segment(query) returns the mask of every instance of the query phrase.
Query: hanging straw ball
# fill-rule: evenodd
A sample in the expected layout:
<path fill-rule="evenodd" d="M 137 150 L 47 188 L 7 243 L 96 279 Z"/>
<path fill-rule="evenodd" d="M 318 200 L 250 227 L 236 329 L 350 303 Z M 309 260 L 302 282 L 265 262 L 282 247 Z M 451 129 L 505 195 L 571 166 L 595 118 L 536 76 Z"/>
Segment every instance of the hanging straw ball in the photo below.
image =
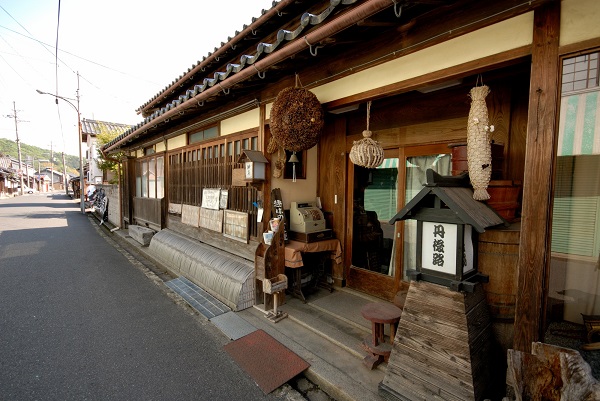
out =
<path fill-rule="evenodd" d="M 290 87 L 282 90 L 277 96 L 273 104 L 270 117 L 270 126 L 272 135 L 280 146 L 287 150 L 298 152 L 309 149 L 317 144 L 324 125 L 324 113 L 321 104 L 315 95 L 311 92 L 302 88 L 294 88 Z"/>
<path fill-rule="evenodd" d="M 381 165 L 384 159 L 384 151 L 380 144 L 376 140 L 371 139 L 372 133 L 370 130 L 363 130 L 363 139 L 354 142 L 349 156 L 351 161 L 355 164 L 367 168 L 375 168 Z"/>

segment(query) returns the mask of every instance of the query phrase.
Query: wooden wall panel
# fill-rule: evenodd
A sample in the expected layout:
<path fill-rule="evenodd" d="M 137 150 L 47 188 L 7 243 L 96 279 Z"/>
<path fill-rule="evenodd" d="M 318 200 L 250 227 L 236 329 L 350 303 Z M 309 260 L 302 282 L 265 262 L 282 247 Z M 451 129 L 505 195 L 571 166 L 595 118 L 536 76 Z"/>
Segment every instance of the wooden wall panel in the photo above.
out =
<path fill-rule="evenodd" d="M 513 87 L 512 92 L 512 113 L 510 131 L 510 136 L 508 146 L 505 146 L 505 179 L 523 181 L 524 171 L 528 113 L 529 83 L 529 73 L 518 80 Z"/>
<path fill-rule="evenodd" d="M 324 130 L 319 143 L 318 168 L 318 191 L 317 195 L 321 198 L 322 208 L 326 213 L 326 217 L 334 232 L 334 236 L 344 243 L 346 219 L 345 215 L 346 199 L 345 195 L 347 179 L 346 168 L 346 154 L 345 150 L 346 122 L 344 117 L 334 117 L 327 120 Z M 343 265 L 333 265 L 333 278 L 339 286 L 345 278 Z"/>

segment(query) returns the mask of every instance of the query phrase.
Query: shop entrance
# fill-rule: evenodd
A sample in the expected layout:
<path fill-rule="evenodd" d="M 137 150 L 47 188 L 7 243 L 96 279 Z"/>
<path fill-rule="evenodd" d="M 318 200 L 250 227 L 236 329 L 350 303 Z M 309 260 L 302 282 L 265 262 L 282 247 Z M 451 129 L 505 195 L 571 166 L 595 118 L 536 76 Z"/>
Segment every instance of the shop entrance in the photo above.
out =
<path fill-rule="evenodd" d="M 351 233 L 352 233 L 351 263 L 348 276 L 348 286 L 355 289 L 383 299 L 392 300 L 406 275 L 404 266 L 410 267 L 414 262 L 416 254 L 416 227 L 407 222 L 389 224 L 389 220 L 409 201 L 420 191 L 425 181 L 425 171 L 430 168 L 443 175 L 449 175 L 451 170 L 450 149 L 446 144 L 406 147 L 385 151 L 383 164 L 374 169 L 368 169 L 348 163 L 353 178 L 350 182 L 353 196 L 352 205 Z"/>

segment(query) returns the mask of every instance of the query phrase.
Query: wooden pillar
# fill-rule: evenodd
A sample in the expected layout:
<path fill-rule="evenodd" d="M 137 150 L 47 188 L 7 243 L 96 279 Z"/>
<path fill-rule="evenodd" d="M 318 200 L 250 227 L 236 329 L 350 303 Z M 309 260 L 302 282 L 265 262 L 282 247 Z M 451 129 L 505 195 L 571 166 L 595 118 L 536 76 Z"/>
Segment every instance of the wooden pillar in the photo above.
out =
<path fill-rule="evenodd" d="M 327 213 L 326 218 L 330 219 L 335 237 L 341 241 L 345 252 L 349 256 L 350 248 L 344 243 L 344 238 L 348 239 L 345 229 L 347 226 L 346 221 L 346 193 L 347 181 L 345 144 L 346 140 L 346 118 L 337 116 L 326 120 L 324 131 L 319 141 L 318 166 L 318 195 L 321 200 L 323 210 Z M 336 286 L 345 286 L 346 275 L 344 269 L 344 263 L 338 265 L 332 261 L 332 277 Z"/>
<path fill-rule="evenodd" d="M 124 228 L 133 223 L 133 198 L 135 195 L 136 186 L 135 175 L 135 158 L 133 157 L 127 156 L 122 159 L 123 170 L 122 187 L 122 196 L 121 198 L 122 202 L 121 207 L 123 219 L 121 222 L 122 227 Z"/>
<path fill-rule="evenodd" d="M 556 1 L 546 4 L 535 10 L 532 52 L 532 62 L 529 101 L 528 124 L 526 140 L 525 165 L 523 191 L 521 236 L 519 254 L 518 294 L 516 304 L 514 348 L 529 354 L 532 342 L 537 341 L 540 335 L 540 324 L 543 313 L 543 299 L 548 257 L 550 250 L 551 197 L 556 121 L 558 105 L 558 93 L 559 63 L 558 55 L 560 16 L 560 1 Z"/>

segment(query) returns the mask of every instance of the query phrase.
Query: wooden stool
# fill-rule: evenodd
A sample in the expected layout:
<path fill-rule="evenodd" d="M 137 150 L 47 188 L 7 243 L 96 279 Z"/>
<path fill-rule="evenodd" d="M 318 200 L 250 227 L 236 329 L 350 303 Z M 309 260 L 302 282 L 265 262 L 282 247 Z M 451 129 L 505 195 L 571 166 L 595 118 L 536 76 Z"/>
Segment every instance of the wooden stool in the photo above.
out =
<path fill-rule="evenodd" d="M 361 315 L 372 323 L 372 334 L 364 339 L 364 345 L 367 351 L 372 354 L 364 358 L 363 363 L 372 370 L 381 363 L 388 360 L 392 349 L 392 345 L 395 337 L 396 329 L 403 310 L 392 304 L 384 303 L 369 303 L 361 308 Z M 384 332 L 385 324 L 390 324 L 390 343 L 385 343 Z"/>

